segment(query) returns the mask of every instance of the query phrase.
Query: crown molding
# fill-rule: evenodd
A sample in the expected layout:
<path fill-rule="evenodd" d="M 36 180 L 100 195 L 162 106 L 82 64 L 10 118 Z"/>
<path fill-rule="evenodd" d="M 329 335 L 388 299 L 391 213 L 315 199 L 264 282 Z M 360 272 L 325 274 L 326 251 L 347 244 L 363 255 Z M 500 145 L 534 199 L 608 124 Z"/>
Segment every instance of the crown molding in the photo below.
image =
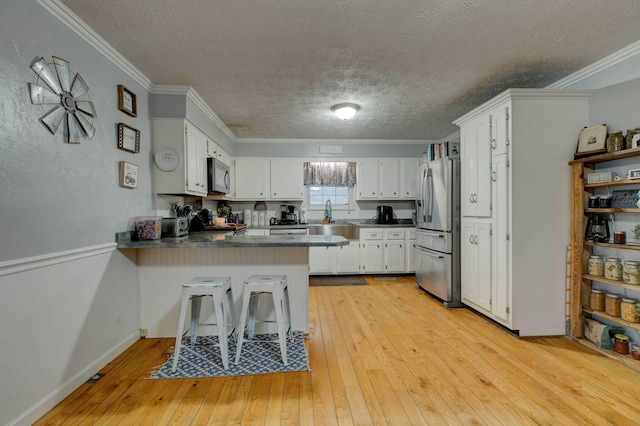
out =
<path fill-rule="evenodd" d="M 356 144 L 385 145 L 391 144 L 402 145 L 421 145 L 433 143 L 437 143 L 439 140 L 417 139 L 304 139 L 282 138 L 237 138 L 235 143 L 252 144 L 305 144 L 309 145 L 314 144 L 325 144 L 334 145 L 347 144 L 352 145 Z"/>
<path fill-rule="evenodd" d="M 151 80 L 147 77 L 130 62 L 119 53 L 116 49 L 100 36 L 90 27 L 67 7 L 58 0 L 37 0 L 38 3 L 55 17 L 68 27 L 91 46 L 101 53 L 109 60 L 143 87 L 147 90 L 152 86 Z"/>
<path fill-rule="evenodd" d="M 601 72 L 640 53 L 640 41 L 637 41 L 590 65 L 554 83 L 546 87 L 549 89 L 561 89 L 569 87 L 600 72 Z"/>
<path fill-rule="evenodd" d="M 236 142 L 237 138 L 222 121 L 194 89 L 190 86 L 168 85 L 153 85 L 149 90 L 151 94 L 166 95 L 178 95 L 185 96 L 190 100 L 233 142 Z"/>

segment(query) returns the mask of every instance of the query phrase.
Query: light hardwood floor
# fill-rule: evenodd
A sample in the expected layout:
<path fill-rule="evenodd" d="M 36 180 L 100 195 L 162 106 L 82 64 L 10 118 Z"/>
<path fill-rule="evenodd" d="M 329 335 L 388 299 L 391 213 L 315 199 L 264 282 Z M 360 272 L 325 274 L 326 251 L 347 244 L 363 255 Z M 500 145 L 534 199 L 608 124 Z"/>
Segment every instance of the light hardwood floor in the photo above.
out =
<path fill-rule="evenodd" d="M 310 308 L 311 330 L 307 340 L 312 371 L 226 378 L 155 380 L 147 378 L 150 370 L 166 360 L 166 353 L 173 345 L 173 339 L 142 339 L 102 370 L 105 376 L 95 384 L 84 384 L 35 424 L 83 425 L 88 424 L 112 425 L 174 424 L 179 425 L 278 424 L 351 425 L 388 424 L 397 425 L 446 424 L 529 425 L 640 424 L 640 374 L 563 337 L 519 339 L 467 309 L 447 309 L 416 287 L 413 277 L 384 281 L 368 278 L 369 286 L 310 287 Z"/>

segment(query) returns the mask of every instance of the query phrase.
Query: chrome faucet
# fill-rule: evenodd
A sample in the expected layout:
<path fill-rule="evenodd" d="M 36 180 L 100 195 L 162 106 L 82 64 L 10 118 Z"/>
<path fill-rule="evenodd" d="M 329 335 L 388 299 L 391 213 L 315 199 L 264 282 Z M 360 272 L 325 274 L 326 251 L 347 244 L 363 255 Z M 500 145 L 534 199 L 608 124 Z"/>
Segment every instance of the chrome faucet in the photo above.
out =
<path fill-rule="evenodd" d="M 330 199 L 328 199 L 325 204 L 325 215 L 324 213 L 326 223 L 331 223 L 331 214 L 332 216 L 331 207 L 331 203 Z"/>

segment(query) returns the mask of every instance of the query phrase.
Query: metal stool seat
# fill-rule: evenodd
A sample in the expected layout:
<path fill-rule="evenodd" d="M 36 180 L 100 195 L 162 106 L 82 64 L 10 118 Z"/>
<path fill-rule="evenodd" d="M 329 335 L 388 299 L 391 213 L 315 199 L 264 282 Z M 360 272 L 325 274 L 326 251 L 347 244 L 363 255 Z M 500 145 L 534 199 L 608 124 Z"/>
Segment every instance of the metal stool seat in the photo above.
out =
<path fill-rule="evenodd" d="M 230 277 L 198 277 L 191 280 L 182 286 L 182 294 L 178 325 L 176 335 L 175 350 L 172 371 L 176 371 L 182 343 L 183 331 L 189 301 L 191 301 L 191 344 L 196 344 L 199 325 L 215 325 L 199 323 L 201 303 L 204 296 L 212 296 L 216 319 L 216 324 L 223 367 L 228 370 L 228 346 L 227 341 L 229 336 L 234 336 L 236 326 L 235 321 L 234 303 L 232 294 Z M 231 327 L 231 334 L 226 332 Z M 227 322 L 227 315 L 230 320 Z"/>
<path fill-rule="evenodd" d="M 284 365 L 288 366 L 286 343 L 287 337 L 291 339 L 291 319 L 289 303 L 287 275 L 253 275 L 244 282 L 243 289 L 243 300 L 235 362 L 237 365 L 239 363 L 243 341 L 252 341 L 254 336 L 255 322 L 266 323 L 277 323 L 278 339 L 272 342 L 279 342 L 282 358 Z M 256 320 L 256 314 L 258 306 L 259 295 L 266 293 L 271 294 L 273 301 L 276 320 Z M 247 338 L 244 337 L 244 330 L 246 326 L 247 328 Z M 247 327 L 247 315 L 249 316 L 249 322 Z"/>

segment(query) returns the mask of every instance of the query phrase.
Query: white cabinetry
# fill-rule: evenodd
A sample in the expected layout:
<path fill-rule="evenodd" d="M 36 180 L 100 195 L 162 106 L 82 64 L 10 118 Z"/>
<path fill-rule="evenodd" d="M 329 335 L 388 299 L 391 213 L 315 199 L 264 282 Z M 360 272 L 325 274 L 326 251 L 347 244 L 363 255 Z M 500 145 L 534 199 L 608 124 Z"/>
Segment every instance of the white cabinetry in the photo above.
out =
<path fill-rule="evenodd" d="M 156 167 L 154 167 L 154 182 L 155 192 L 162 194 L 191 195 L 202 196 L 207 194 L 206 166 L 207 150 L 207 137 L 191 123 L 184 119 L 162 118 L 153 118 L 154 144 L 154 153 L 167 152 L 178 157 L 172 167 L 165 167 L 169 164 L 161 163 L 158 168 L 158 158 L 156 158 Z"/>
<path fill-rule="evenodd" d="M 303 199 L 303 172 L 301 160 L 292 159 L 246 158 L 235 158 L 235 194 L 234 199 L 243 200 L 271 200 L 290 201 Z"/>
<path fill-rule="evenodd" d="M 381 159 L 378 161 L 379 171 L 379 196 L 383 199 L 396 199 L 400 198 L 400 174 L 399 159 Z"/>
<path fill-rule="evenodd" d="M 269 192 L 271 200 L 281 200 L 290 201 L 303 199 L 303 173 L 302 160 L 282 159 L 270 159 L 270 190 Z"/>
<path fill-rule="evenodd" d="M 405 272 L 406 268 L 405 261 L 405 230 L 393 230 L 385 229 L 384 234 L 384 238 L 385 242 L 384 247 L 384 258 L 385 262 L 384 267 L 384 272 L 392 273 L 393 272 Z"/>
<path fill-rule="evenodd" d="M 479 222 L 473 220 L 463 219 L 462 224 L 461 251 L 462 266 L 461 277 L 462 281 L 461 294 L 462 301 L 477 309 L 479 308 L 483 313 L 490 313 L 491 307 L 491 293 L 492 289 L 491 274 L 491 226 L 490 222 Z"/>
<path fill-rule="evenodd" d="M 357 162 L 357 188 L 358 194 L 357 199 L 361 200 L 374 199 L 379 199 L 378 178 L 378 159 L 367 159 L 365 160 L 361 160 Z"/>
<path fill-rule="evenodd" d="M 415 158 L 400 159 L 396 158 L 386 158 L 382 159 L 363 159 L 357 162 L 357 186 L 358 190 L 357 195 L 357 200 L 374 200 L 383 199 L 387 200 L 402 199 L 415 199 L 416 195 L 416 176 L 419 159 Z"/>
<path fill-rule="evenodd" d="M 510 89 L 454 122 L 461 128 L 462 192 L 461 285 L 463 302 L 523 336 L 544 335 L 561 335 L 565 333 L 565 310 L 566 248 L 570 242 L 570 221 L 559 218 L 571 218 L 571 172 L 566 162 L 574 155 L 578 131 L 589 124 L 589 91 L 534 89 Z M 491 237 L 491 245 L 485 245 L 485 239 Z"/>
<path fill-rule="evenodd" d="M 419 164 L 419 158 L 409 158 L 407 159 L 401 159 L 401 198 L 406 199 L 415 199 L 417 194 L 417 172 Z"/>
<path fill-rule="evenodd" d="M 384 270 L 384 260 L 383 253 L 384 239 L 382 230 L 378 229 L 361 229 L 360 232 L 361 254 L 361 273 L 367 274 L 374 273 L 382 273 Z"/>
<path fill-rule="evenodd" d="M 468 123 L 461 127 L 461 210 L 463 216 L 486 217 L 491 216 L 491 184 L 490 180 L 491 154 L 491 116 L 482 116 L 472 120 Z"/>
<path fill-rule="evenodd" d="M 360 272 L 365 274 L 376 273 L 403 273 L 407 271 L 406 258 L 406 234 L 404 229 L 365 228 L 360 230 L 360 238 L 361 247 L 360 251 L 361 259 L 361 267 Z"/>
<path fill-rule="evenodd" d="M 264 200 L 268 198 L 269 171 L 269 160 L 265 158 L 235 158 L 235 199 L 260 200 Z"/>
<path fill-rule="evenodd" d="M 411 273 L 416 272 L 417 252 L 415 248 L 416 244 L 416 228 L 410 228 L 406 230 L 405 248 L 406 247 L 405 253 L 406 259 L 406 272 Z"/>
<path fill-rule="evenodd" d="M 309 253 L 310 274 L 322 275 L 323 274 L 356 274 L 360 272 L 360 245 L 358 240 L 349 240 L 349 245 L 334 247 L 311 247 Z"/>

